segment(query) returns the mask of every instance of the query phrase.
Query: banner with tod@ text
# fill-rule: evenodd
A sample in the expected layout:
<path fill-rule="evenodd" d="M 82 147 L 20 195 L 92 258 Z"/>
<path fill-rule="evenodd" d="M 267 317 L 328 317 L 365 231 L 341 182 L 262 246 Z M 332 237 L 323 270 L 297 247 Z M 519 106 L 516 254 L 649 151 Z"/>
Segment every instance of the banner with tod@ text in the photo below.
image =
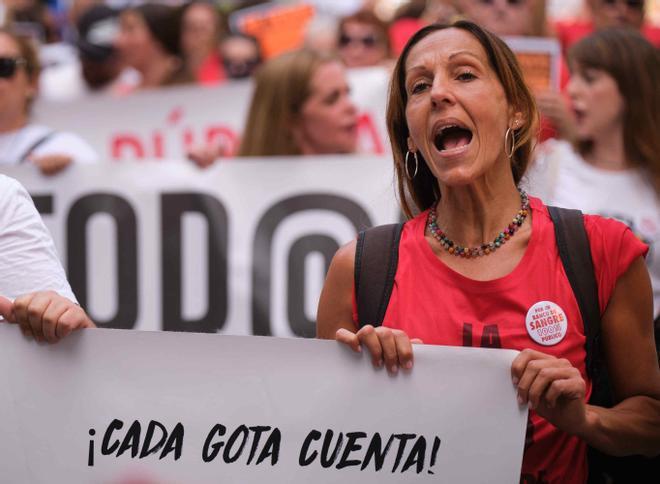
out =
<path fill-rule="evenodd" d="M 3 172 L 18 179 L 27 188 L 53 237 L 77 299 L 100 326 L 110 328 L 314 337 L 317 302 L 331 258 L 339 247 L 355 238 L 358 232 L 370 226 L 398 221 L 400 214 L 395 197 L 391 158 L 370 156 L 309 158 L 227 159 L 204 171 L 187 162 L 128 162 L 116 165 L 72 166 L 55 177 L 45 177 L 33 166 L 5 167 Z"/>
<path fill-rule="evenodd" d="M 415 346 L 415 368 L 392 375 L 373 367 L 366 352 L 357 354 L 333 341 L 111 330 L 84 330 L 55 345 L 41 345 L 25 339 L 15 325 L 0 324 L 0 474 L 2 482 L 28 484 L 129 484 L 222 484 L 383 483 L 513 483 L 519 481 L 528 409 L 518 406 L 509 368 L 516 352 L 507 350 L 425 346 Z"/>

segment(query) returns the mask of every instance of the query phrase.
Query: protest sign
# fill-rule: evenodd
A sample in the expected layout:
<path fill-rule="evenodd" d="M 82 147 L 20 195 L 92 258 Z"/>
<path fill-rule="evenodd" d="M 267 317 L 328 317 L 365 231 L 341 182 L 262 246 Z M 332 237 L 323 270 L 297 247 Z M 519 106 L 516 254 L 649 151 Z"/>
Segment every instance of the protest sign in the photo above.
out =
<path fill-rule="evenodd" d="M 268 2 L 232 12 L 229 17 L 229 23 L 232 30 L 242 32 L 253 36 L 259 41 L 265 58 L 270 58 L 287 51 L 302 48 L 308 23 L 314 17 L 315 13 L 313 6 L 303 3 L 288 5 L 272 2 Z"/>
<path fill-rule="evenodd" d="M 367 353 L 356 354 L 332 341 L 109 330 L 88 330 L 76 333 L 56 345 L 41 345 L 25 340 L 16 326 L 2 324 L 0 328 L 0 470 L 3 482 L 31 484 L 52 483 L 93 483 L 116 484 L 130 482 L 167 483 L 357 483 L 513 483 L 519 480 L 527 416 L 527 408 L 518 406 L 509 368 L 517 352 L 509 350 L 416 346 L 415 368 L 392 376 L 372 366 Z"/>
<path fill-rule="evenodd" d="M 251 81 L 233 81 L 216 87 L 171 87 L 145 91 L 118 98 L 109 95 L 93 96 L 64 104 L 57 102 L 36 102 L 33 116 L 37 122 L 79 135 L 91 144 L 105 161 L 183 158 L 192 147 L 218 145 L 225 157 L 236 155 L 249 106 L 252 89 Z M 382 67 L 351 70 L 348 75 L 352 98 L 358 110 L 358 140 L 360 152 L 382 154 L 389 150 L 385 122 L 385 110 L 389 75 Z"/>
<path fill-rule="evenodd" d="M 6 167 L 3 171 L 21 181 L 30 192 L 56 244 L 76 297 L 96 321 L 104 327 L 287 336 L 314 336 L 317 302 L 328 266 L 337 248 L 355 238 L 358 231 L 373 225 L 396 221 L 400 217 L 393 190 L 392 160 L 384 157 L 336 157 L 226 160 L 205 171 L 185 162 L 101 164 L 94 166 L 72 166 L 56 177 L 43 177 L 34 166 Z"/>
<path fill-rule="evenodd" d="M 538 92 L 548 90 L 553 90 L 558 91 L 560 87 L 560 78 L 561 50 L 559 42 L 555 39 L 534 37 L 505 37 L 505 41 L 515 54 L 521 67 L 526 82 L 533 92 Z"/>

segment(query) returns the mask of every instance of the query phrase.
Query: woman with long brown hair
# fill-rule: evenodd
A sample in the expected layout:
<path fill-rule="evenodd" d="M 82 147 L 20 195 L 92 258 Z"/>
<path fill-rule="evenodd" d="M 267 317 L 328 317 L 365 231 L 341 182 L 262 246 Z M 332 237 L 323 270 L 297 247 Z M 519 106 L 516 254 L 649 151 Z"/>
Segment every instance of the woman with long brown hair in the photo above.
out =
<path fill-rule="evenodd" d="M 404 48 L 393 73 L 387 119 L 402 207 L 410 219 L 403 225 L 392 291 L 381 326 L 358 325 L 354 291 L 356 241 L 342 247 L 332 261 L 319 303 L 317 337 L 335 339 L 358 351 L 365 346 L 376 366 L 385 367 L 392 374 L 413 368 L 413 338 L 428 344 L 465 346 L 466 320 L 471 332 L 482 332 L 488 346 L 520 350 L 510 370 L 520 403 L 530 405 L 529 443 L 523 457 L 521 482 L 585 483 L 587 478 L 587 444 L 611 455 L 660 454 L 660 373 L 652 338 L 652 293 L 643 257 L 647 248 L 624 224 L 596 216 L 583 216 L 598 285 L 598 298 L 604 351 L 617 404 L 609 409 L 587 403 L 593 384 L 586 370 L 585 332 L 581 313 L 562 265 L 549 210 L 540 199 L 529 197 L 518 186 L 531 157 L 536 127 L 536 107 L 512 52 L 500 39 L 471 22 L 457 22 L 450 26 L 432 25 L 417 32 Z M 529 316 L 541 307 L 550 308 L 562 323 L 549 341 L 541 339 Z"/>
<path fill-rule="evenodd" d="M 540 146 L 538 160 L 530 175 L 530 191 L 538 195 L 549 204 L 581 209 L 582 211 L 616 218 L 625 223 L 651 248 L 646 259 L 654 289 L 655 317 L 660 312 L 660 180 L 660 53 L 638 32 L 628 29 L 605 29 L 582 39 L 569 50 L 569 62 L 571 73 L 568 89 L 576 119 L 576 139 L 574 145 L 565 141 L 549 140 Z"/>
<path fill-rule="evenodd" d="M 238 156 L 306 155 L 350 153 L 355 151 L 357 143 L 357 111 L 350 98 L 350 90 L 345 75 L 345 70 L 337 59 L 309 50 L 301 50 L 282 55 L 266 63 L 258 72 L 255 79 L 255 87 Z"/>
<path fill-rule="evenodd" d="M 343 154 L 353 153 L 357 148 L 357 137 L 358 119 L 357 110 L 350 97 L 350 90 L 343 65 L 334 57 L 306 49 L 283 54 L 270 60 L 259 69 L 255 77 L 255 85 L 239 150 L 238 156 L 285 156 Z M 221 153 L 213 145 L 190 151 L 188 157 L 199 166 L 206 167 L 212 164 Z"/>
<path fill-rule="evenodd" d="M 148 2 L 125 9 L 120 16 L 120 31 L 115 42 L 119 56 L 125 65 L 138 73 L 139 80 L 128 81 L 127 75 L 114 88 L 116 94 L 127 94 L 139 89 L 152 88 L 190 83 L 194 82 L 194 76 L 190 73 L 184 60 L 181 45 L 182 9 L 154 2 Z"/>

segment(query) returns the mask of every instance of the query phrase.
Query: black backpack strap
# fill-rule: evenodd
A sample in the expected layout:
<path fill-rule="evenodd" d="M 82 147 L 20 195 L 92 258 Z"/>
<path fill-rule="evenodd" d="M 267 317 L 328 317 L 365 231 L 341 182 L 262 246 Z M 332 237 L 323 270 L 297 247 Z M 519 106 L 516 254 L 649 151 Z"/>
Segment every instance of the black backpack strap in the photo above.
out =
<path fill-rule="evenodd" d="M 586 343 L 586 358 L 587 370 L 592 381 L 592 392 L 589 403 L 610 408 L 614 402 L 611 391 L 607 369 L 601 345 L 600 311 L 598 301 L 597 285 L 588 238 L 584 225 L 583 214 L 579 211 L 547 206 L 555 227 L 555 233 L 560 256 L 568 278 L 578 303 L 585 327 Z M 660 470 L 660 456 L 650 459 L 640 456 L 615 457 L 604 454 L 589 446 L 588 451 L 589 475 L 588 484 L 656 483 Z"/>
<path fill-rule="evenodd" d="M 582 211 L 548 206 L 549 213 L 554 225 L 557 246 L 566 273 L 574 294 L 576 298 L 583 321 L 586 340 L 586 365 L 589 376 L 593 378 L 597 363 L 596 358 L 600 341 L 600 311 L 598 299 L 598 290 L 588 237 L 584 225 Z"/>
<path fill-rule="evenodd" d="M 35 141 L 25 150 L 23 154 L 19 159 L 19 163 L 25 163 L 34 150 L 40 146 L 54 136 L 58 132 L 54 131 L 50 131 L 39 138 Z"/>
<path fill-rule="evenodd" d="M 392 291 L 398 262 L 398 251 L 403 223 L 379 226 L 360 232 L 357 241 L 355 259 L 354 278 L 358 317 L 358 323 L 361 328 L 368 324 L 378 326 L 382 324 Z"/>

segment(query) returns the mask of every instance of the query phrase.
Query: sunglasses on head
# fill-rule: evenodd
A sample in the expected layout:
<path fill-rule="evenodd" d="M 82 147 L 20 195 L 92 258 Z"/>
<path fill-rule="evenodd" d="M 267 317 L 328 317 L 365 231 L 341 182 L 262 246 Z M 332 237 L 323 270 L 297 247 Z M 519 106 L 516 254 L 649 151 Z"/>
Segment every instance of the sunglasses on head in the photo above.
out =
<path fill-rule="evenodd" d="M 339 43 L 340 47 L 345 47 L 355 42 L 360 43 L 366 48 L 373 48 L 377 43 L 378 39 L 374 36 L 370 35 L 363 37 L 351 37 L 345 34 L 342 34 L 339 39 Z"/>
<path fill-rule="evenodd" d="M 624 2 L 628 7 L 636 9 L 640 9 L 640 10 L 644 8 L 644 0 L 625 0 Z M 623 2 L 620 0 L 602 0 L 602 3 L 607 6 L 612 6 Z"/>
<path fill-rule="evenodd" d="M 0 78 L 12 78 L 15 74 L 18 67 L 27 64 L 26 60 L 22 58 L 0 57 Z"/>

